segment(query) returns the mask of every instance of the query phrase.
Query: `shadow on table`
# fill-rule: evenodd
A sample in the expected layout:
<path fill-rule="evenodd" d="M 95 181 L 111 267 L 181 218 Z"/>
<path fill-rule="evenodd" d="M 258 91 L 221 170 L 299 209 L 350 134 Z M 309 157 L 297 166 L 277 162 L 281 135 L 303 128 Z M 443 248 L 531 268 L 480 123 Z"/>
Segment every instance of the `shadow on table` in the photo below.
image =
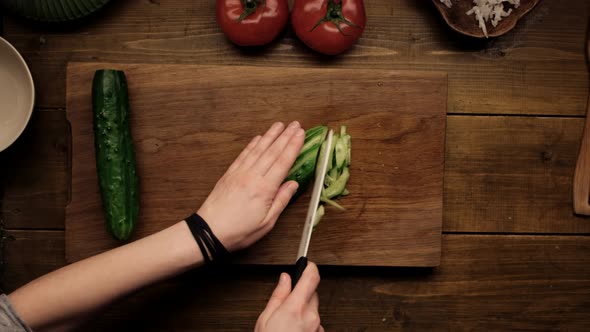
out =
<path fill-rule="evenodd" d="M 196 328 L 200 330 L 252 330 L 258 316 L 264 308 L 277 282 L 281 272 L 288 272 L 292 266 L 221 265 L 193 270 L 171 280 L 143 289 L 110 307 L 84 327 L 84 331 L 121 331 L 136 330 L 145 331 L 190 330 Z M 328 313 L 344 306 L 348 308 L 365 305 L 374 305 L 385 297 L 390 299 L 397 298 L 401 301 L 404 296 L 399 287 L 428 279 L 434 275 L 432 268 L 352 267 L 319 266 L 322 280 L 318 289 L 320 297 L 320 311 Z"/>

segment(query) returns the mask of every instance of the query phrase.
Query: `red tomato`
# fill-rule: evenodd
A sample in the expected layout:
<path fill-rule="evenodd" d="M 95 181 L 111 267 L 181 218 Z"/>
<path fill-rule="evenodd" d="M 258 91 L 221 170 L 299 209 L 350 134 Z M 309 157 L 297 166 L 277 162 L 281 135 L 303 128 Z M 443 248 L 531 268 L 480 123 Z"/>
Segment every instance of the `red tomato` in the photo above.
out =
<path fill-rule="evenodd" d="M 295 32 L 300 39 L 309 47 L 321 53 L 332 55 L 339 54 L 350 48 L 358 39 L 361 35 L 365 27 L 366 22 L 366 18 L 363 0 L 295 0 L 294 6 L 291 15 L 291 22 Z"/>
<path fill-rule="evenodd" d="M 276 38 L 279 33 L 283 30 L 288 20 L 289 9 L 288 6 L 288 0 L 217 0 L 216 5 L 216 10 L 217 22 L 226 36 L 234 43 L 241 46 L 255 46 L 267 44 Z"/>

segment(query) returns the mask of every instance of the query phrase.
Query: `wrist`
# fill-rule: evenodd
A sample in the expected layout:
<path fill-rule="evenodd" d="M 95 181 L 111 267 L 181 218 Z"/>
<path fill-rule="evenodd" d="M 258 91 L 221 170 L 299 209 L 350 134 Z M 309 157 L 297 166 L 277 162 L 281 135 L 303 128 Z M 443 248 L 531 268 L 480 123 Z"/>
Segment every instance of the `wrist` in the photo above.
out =
<path fill-rule="evenodd" d="M 222 223 L 219 219 L 215 217 L 215 214 L 210 211 L 204 204 L 197 212 L 198 215 L 204 219 L 211 229 L 213 233 L 223 245 L 229 252 L 233 252 L 239 249 L 236 244 L 240 241 L 232 237 L 231 232 L 222 227 Z"/>
<path fill-rule="evenodd" d="M 204 259 L 203 255 L 190 231 L 190 230 L 185 221 L 181 221 L 165 230 L 171 232 L 170 255 L 170 259 L 181 269 L 187 270 L 204 264 Z"/>
<path fill-rule="evenodd" d="M 207 223 L 203 217 L 196 213 L 194 213 L 185 219 L 186 224 L 199 248 L 206 264 L 216 261 L 221 261 L 225 259 L 229 253 L 228 251 L 215 234 L 208 223 Z"/>

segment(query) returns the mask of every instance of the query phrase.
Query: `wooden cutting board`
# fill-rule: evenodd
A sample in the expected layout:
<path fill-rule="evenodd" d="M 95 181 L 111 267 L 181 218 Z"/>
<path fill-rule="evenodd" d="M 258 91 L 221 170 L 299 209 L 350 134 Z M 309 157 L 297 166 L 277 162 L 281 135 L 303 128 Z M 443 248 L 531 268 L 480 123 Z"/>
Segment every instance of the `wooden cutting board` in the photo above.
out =
<path fill-rule="evenodd" d="M 94 71 L 101 68 L 114 68 L 126 71 L 130 95 L 132 134 L 135 142 L 140 182 L 141 211 L 134 239 L 154 233 L 182 219 L 198 208 L 228 166 L 253 136 L 264 132 L 272 122 L 299 120 L 305 128 L 325 123 L 336 129 L 345 123 L 352 137 L 352 162 L 349 189 L 352 194 L 338 201 L 349 210 L 343 213 L 330 208 L 313 235 L 309 258 L 319 264 L 377 266 L 437 266 L 440 260 L 447 82 L 445 74 L 389 71 L 384 70 L 241 67 L 207 67 L 190 65 L 69 63 L 67 71 L 67 113 L 72 133 L 72 162 L 71 200 L 66 213 L 66 254 L 68 261 L 73 262 L 117 246 L 105 229 L 96 175 L 92 127 L 91 84 Z M 295 261 L 309 196 L 304 195 L 287 208 L 269 235 L 249 249 L 236 255 L 236 260 L 241 263 L 270 264 L 291 264 Z"/>

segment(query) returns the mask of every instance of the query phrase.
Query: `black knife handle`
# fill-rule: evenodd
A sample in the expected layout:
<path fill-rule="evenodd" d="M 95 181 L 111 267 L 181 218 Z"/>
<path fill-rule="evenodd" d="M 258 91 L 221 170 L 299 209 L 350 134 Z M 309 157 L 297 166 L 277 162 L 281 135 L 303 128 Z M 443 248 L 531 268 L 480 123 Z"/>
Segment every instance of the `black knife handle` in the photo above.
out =
<path fill-rule="evenodd" d="M 307 261 L 308 263 L 307 257 L 303 256 L 297 260 L 297 261 L 291 276 L 292 282 L 292 290 L 294 289 L 297 283 L 298 282 L 307 266 Z"/>

